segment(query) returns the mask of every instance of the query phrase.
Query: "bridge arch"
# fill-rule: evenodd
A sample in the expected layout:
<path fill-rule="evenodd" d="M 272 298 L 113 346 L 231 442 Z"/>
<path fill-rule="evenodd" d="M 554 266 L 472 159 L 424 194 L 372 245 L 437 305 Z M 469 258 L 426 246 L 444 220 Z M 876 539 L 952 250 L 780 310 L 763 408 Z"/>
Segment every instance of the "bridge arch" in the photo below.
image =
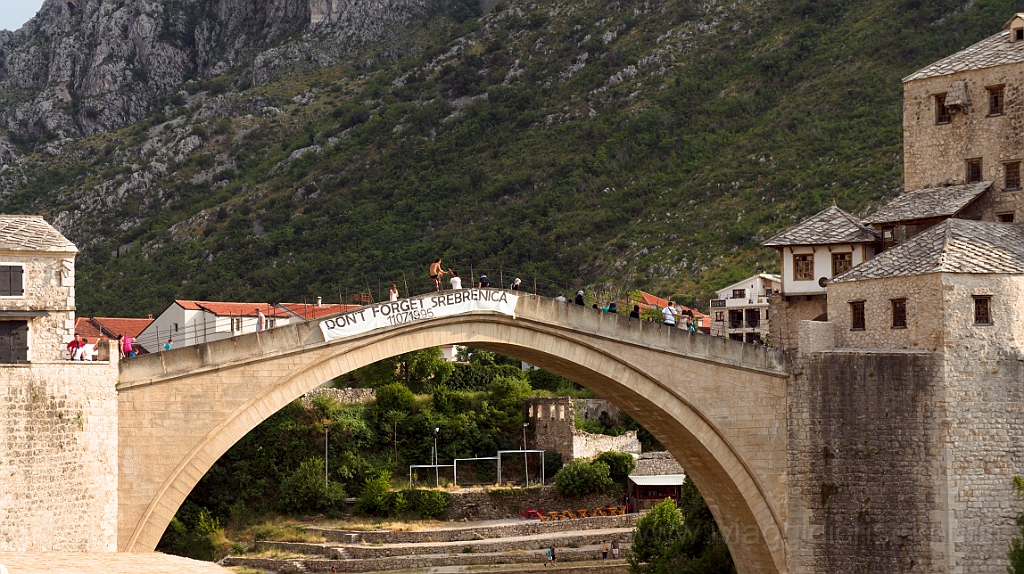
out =
<path fill-rule="evenodd" d="M 778 359 L 746 345 L 679 331 L 534 297 L 522 297 L 514 318 L 491 313 L 474 313 L 409 323 L 338 341 L 325 342 L 315 323 L 296 325 L 125 362 L 119 387 L 121 471 L 119 494 L 119 546 L 126 551 L 151 551 L 185 497 L 220 456 L 261 422 L 299 396 L 330 379 L 385 358 L 419 349 L 455 343 L 501 352 L 578 381 L 608 399 L 637 419 L 666 445 L 699 487 L 723 531 L 740 572 L 786 572 L 785 524 L 785 374 L 778 366 Z"/>

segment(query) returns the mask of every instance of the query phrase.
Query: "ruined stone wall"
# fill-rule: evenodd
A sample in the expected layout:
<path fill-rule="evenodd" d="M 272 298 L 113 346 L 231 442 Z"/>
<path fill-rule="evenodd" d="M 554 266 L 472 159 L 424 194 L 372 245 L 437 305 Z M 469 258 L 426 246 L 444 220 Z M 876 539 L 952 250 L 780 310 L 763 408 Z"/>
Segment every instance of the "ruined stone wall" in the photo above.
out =
<path fill-rule="evenodd" d="M 636 467 L 630 475 L 637 476 L 650 476 L 672 474 L 684 474 L 684 470 L 669 452 L 653 452 L 641 454 L 636 461 Z"/>
<path fill-rule="evenodd" d="M 829 351 L 797 357 L 789 387 L 789 516 L 788 531 L 791 574 L 820 573 L 951 573 L 950 501 L 946 490 L 945 469 L 948 456 L 943 428 L 946 395 L 939 354 L 916 351 Z"/>
<path fill-rule="evenodd" d="M 591 510 L 608 505 L 619 506 L 624 505 L 624 492 L 620 490 L 578 497 L 566 497 L 559 494 L 555 486 L 547 485 L 538 487 L 524 488 L 478 489 L 466 489 L 452 493 L 452 503 L 444 518 L 448 520 L 489 520 L 521 517 L 520 512 L 532 507 L 546 511 L 556 511 L 586 509 Z"/>
<path fill-rule="evenodd" d="M 827 312 L 827 304 L 825 296 L 792 296 L 774 295 L 768 298 L 770 319 L 769 326 L 770 346 L 786 351 L 795 351 L 798 346 L 798 328 L 800 321 L 813 320 Z"/>
<path fill-rule="evenodd" d="M 366 404 L 375 400 L 376 396 L 375 389 L 363 388 L 332 388 L 320 387 L 309 392 L 302 396 L 302 403 L 308 408 L 311 406 L 313 398 L 317 396 L 328 396 L 343 404 L 347 405 Z"/>
<path fill-rule="evenodd" d="M 573 449 L 572 454 L 573 458 L 582 458 L 587 459 L 595 457 L 603 452 L 609 451 L 633 453 L 639 454 L 642 448 L 636 431 L 629 431 L 619 436 L 611 436 L 576 430 L 573 434 Z"/>
<path fill-rule="evenodd" d="M 567 462 L 573 459 L 573 434 L 575 430 L 574 411 L 572 399 L 568 397 L 557 397 L 555 398 L 531 398 L 528 405 L 527 417 L 532 426 L 531 447 L 542 450 L 553 450 L 562 455 L 562 461 Z"/>
<path fill-rule="evenodd" d="M 910 190 L 943 185 L 966 183 L 966 159 L 982 158 L 982 180 L 991 180 L 996 191 L 983 219 L 993 221 L 996 212 L 1016 211 L 1020 220 L 1024 200 L 1020 191 L 1004 192 L 1004 161 L 1021 161 L 1021 151 L 1024 147 L 1024 90 L 1024 64 L 1011 64 L 904 83 L 904 165 L 905 189 Z M 966 82 L 970 100 L 967 109 L 953 114 L 951 123 L 936 125 L 935 94 L 946 94 L 957 80 Z M 1004 85 L 1005 102 L 1003 115 L 990 115 L 987 87 Z"/>
<path fill-rule="evenodd" d="M 620 409 L 612 403 L 604 399 L 573 399 L 573 403 L 576 415 L 586 420 L 592 419 L 599 420 L 602 413 L 606 413 L 613 423 L 618 424 Z"/>
<path fill-rule="evenodd" d="M 943 313 L 940 274 L 910 276 L 836 283 L 828 284 L 828 318 L 835 326 L 836 346 L 842 348 L 896 349 L 913 349 L 935 351 L 941 350 L 943 333 Z M 894 299 L 906 299 L 906 327 L 893 328 L 893 312 L 892 303 Z M 852 301 L 864 301 L 865 330 L 852 330 Z"/>
<path fill-rule="evenodd" d="M 58 362 L 0 366 L 0 547 L 0 551 L 31 552 L 99 552 L 116 551 L 118 466 L 117 355 L 115 350 L 113 362 Z"/>

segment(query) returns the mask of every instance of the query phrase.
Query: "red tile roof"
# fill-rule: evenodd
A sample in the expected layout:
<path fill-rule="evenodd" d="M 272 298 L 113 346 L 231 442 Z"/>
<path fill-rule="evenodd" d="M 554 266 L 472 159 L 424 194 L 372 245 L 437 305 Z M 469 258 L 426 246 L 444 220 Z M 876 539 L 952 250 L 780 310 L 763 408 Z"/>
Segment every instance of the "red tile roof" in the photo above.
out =
<path fill-rule="evenodd" d="M 82 317 L 76 317 L 75 322 L 75 334 L 88 338 L 91 343 L 102 339 L 109 339 L 109 337 L 105 337 L 101 332 L 99 326 L 92 323 L 90 318 Z"/>
<path fill-rule="evenodd" d="M 75 332 L 92 340 L 116 339 L 118 335 L 136 337 L 154 320 L 148 318 L 144 319 L 134 318 L 109 318 L 97 317 L 93 318 L 77 317 L 75 321 Z"/>
<path fill-rule="evenodd" d="M 639 305 L 643 308 L 655 306 L 659 308 L 663 308 L 669 304 L 669 301 L 663 298 L 641 291 L 642 295 Z M 692 314 L 695 319 L 700 321 L 701 319 L 706 317 L 706 315 L 695 309 L 680 305 L 681 308 L 684 313 L 688 311 Z M 710 327 L 710 321 L 708 320 L 706 326 Z"/>
<path fill-rule="evenodd" d="M 349 305 L 335 304 L 326 304 L 319 306 L 314 304 L 300 303 L 281 303 L 280 306 L 300 317 L 304 319 L 313 319 L 328 315 L 344 312 L 361 307 L 360 305 L 348 304 Z"/>
<path fill-rule="evenodd" d="M 203 310 L 218 316 L 232 316 L 257 317 L 257 309 L 263 312 L 266 317 L 287 318 L 291 316 L 285 311 L 276 308 L 265 302 L 220 302 L 185 300 L 174 300 L 177 304 L 187 310 Z"/>

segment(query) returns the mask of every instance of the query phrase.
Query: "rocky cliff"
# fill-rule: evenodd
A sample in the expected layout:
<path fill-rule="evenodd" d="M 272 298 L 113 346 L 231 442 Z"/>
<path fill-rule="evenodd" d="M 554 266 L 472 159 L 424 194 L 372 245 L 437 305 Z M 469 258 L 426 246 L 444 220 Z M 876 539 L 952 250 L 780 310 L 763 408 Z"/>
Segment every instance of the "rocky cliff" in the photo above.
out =
<path fill-rule="evenodd" d="M 186 81 L 222 77 L 238 86 L 264 84 L 275 70 L 299 63 L 320 67 L 329 66 L 354 49 L 379 40 L 395 40 L 403 23 L 428 10 L 430 0 L 48 0 L 37 15 L 18 31 L 0 31 L 0 128 L 30 139 L 61 138 L 98 133 L 135 122 L 160 105 L 161 99 L 175 94 Z M 14 153 L 11 145 L 0 138 L 0 165 L 10 162 Z M 394 47 L 384 50 L 392 56 L 397 51 Z"/>

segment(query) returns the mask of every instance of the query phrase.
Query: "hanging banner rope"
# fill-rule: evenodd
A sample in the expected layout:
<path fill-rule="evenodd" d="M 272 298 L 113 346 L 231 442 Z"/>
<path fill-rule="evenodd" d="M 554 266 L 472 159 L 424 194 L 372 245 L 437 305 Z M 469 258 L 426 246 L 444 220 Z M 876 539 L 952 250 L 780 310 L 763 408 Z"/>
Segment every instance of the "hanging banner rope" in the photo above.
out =
<path fill-rule="evenodd" d="M 514 317 L 518 296 L 503 291 L 486 289 L 467 289 L 446 292 L 433 295 L 378 304 L 356 310 L 337 317 L 324 320 L 320 324 L 325 340 L 330 341 L 361 334 L 377 329 L 421 320 L 458 315 L 465 313 L 486 311 L 504 314 Z"/>

